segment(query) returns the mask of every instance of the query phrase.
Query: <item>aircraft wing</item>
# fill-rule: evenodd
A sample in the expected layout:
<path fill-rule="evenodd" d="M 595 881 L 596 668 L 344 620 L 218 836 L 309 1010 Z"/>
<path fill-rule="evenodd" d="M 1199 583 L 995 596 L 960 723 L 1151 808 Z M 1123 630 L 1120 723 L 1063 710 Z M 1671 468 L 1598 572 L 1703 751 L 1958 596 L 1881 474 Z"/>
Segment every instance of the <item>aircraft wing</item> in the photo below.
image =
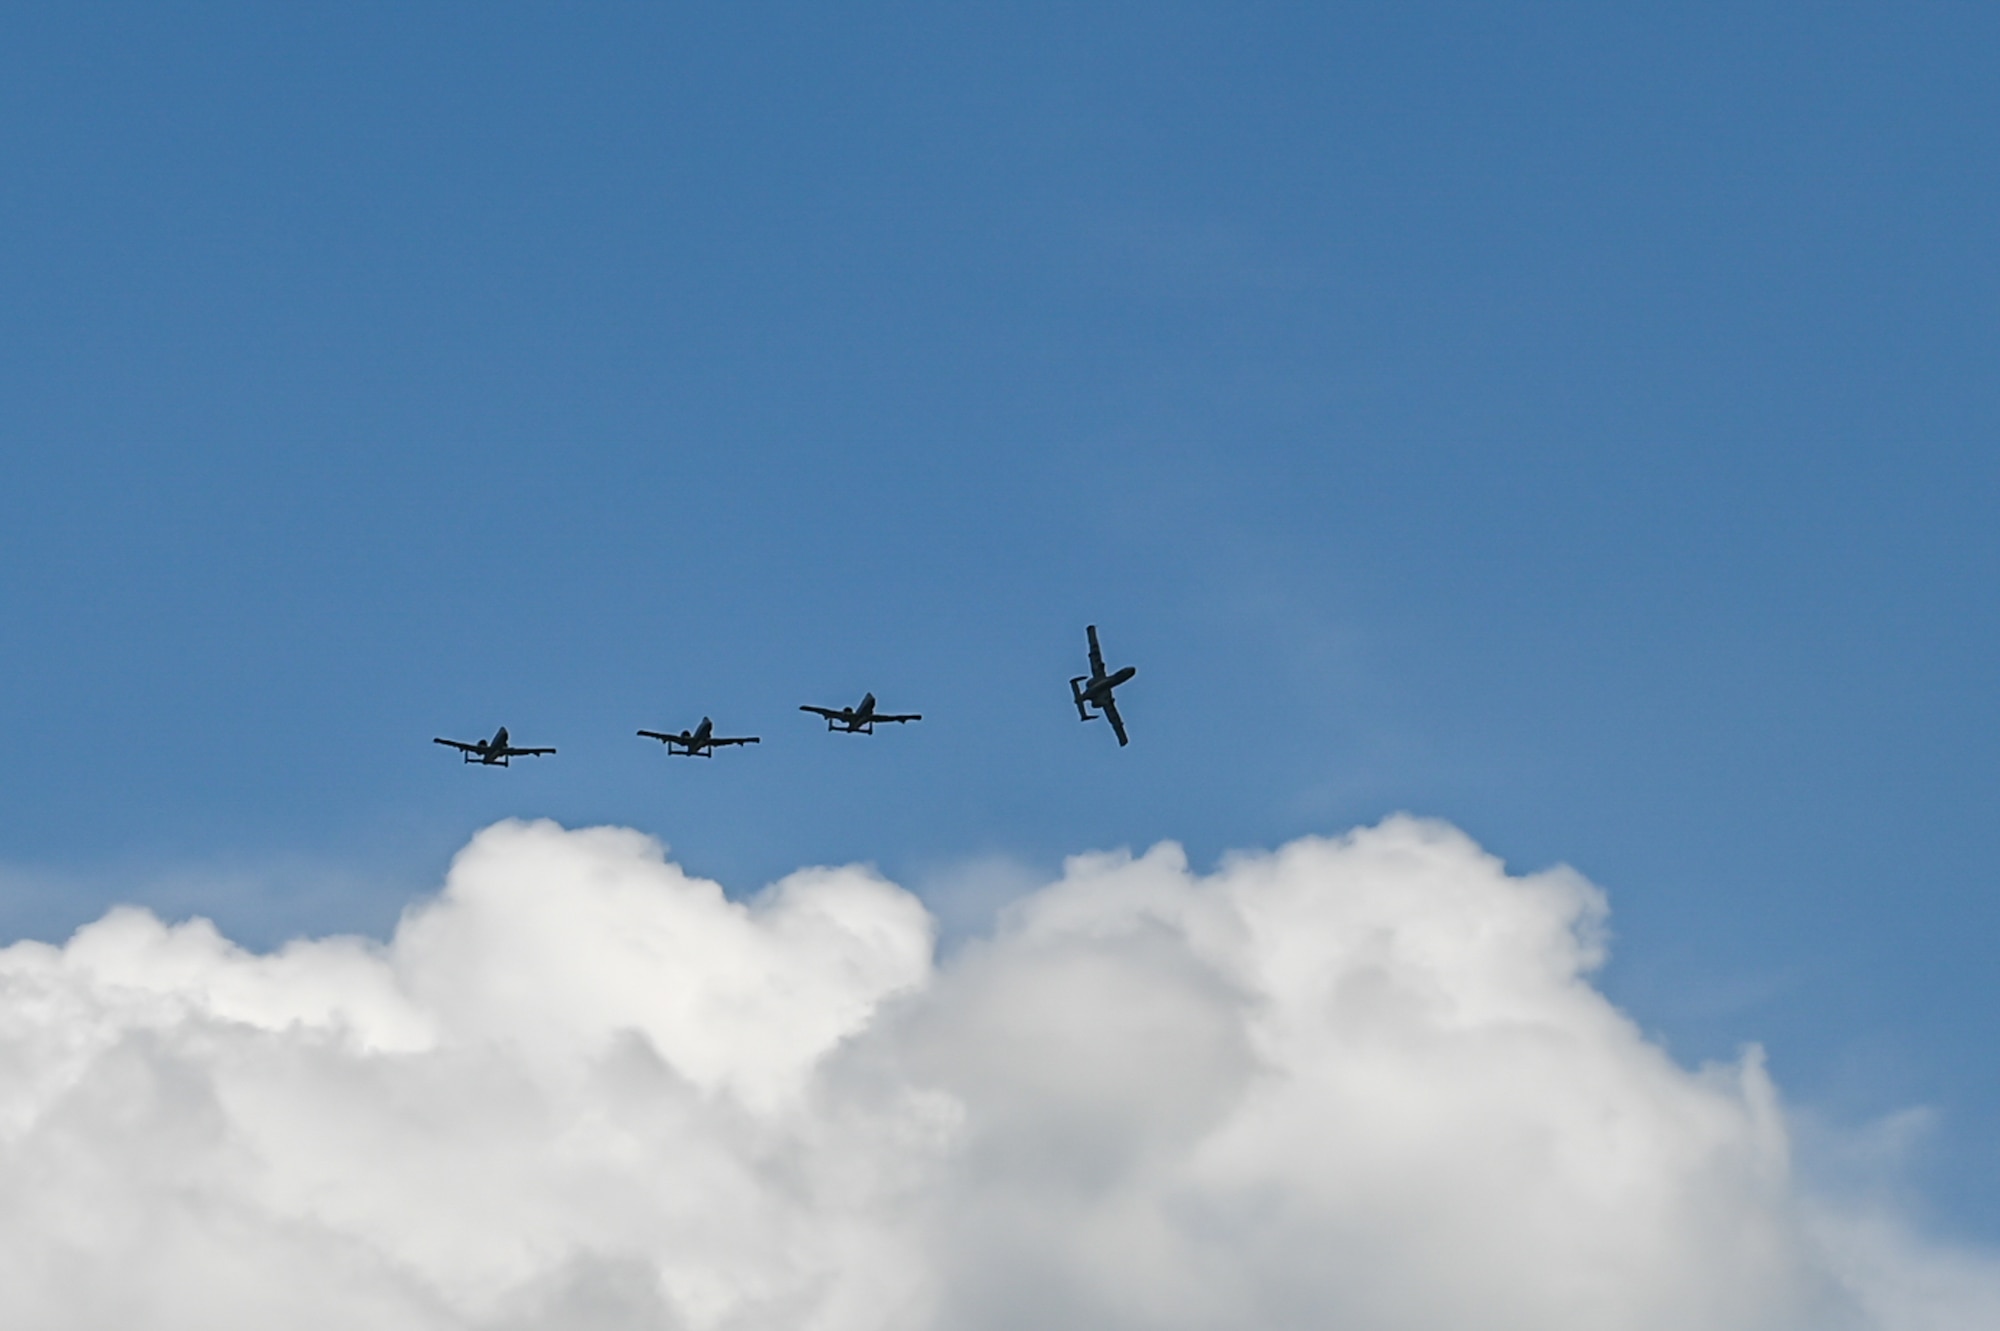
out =
<path fill-rule="evenodd" d="M 556 749 L 552 747 L 532 747 L 528 748 L 516 747 L 510 747 L 504 750 L 504 756 L 536 756 L 556 753 Z"/>
<path fill-rule="evenodd" d="M 441 738 L 434 738 L 434 743 L 450 747 L 465 752 L 480 752 L 478 746 L 474 744 Z"/>
<path fill-rule="evenodd" d="M 639 736 L 652 738 L 664 742 L 680 742 L 680 736 L 641 729 L 636 732 Z"/>
<path fill-rule="evenodd" d="M 1120 746 L 1125 746 L 1128 742 L 1127 734 L 1121 717 L 1116 707 L 1114 698 L 1107 696 L 1099 706 L 1102 713 L 1110 722 Z"/>
<path fill-rule="evenodd" d="M 921 714 L 905 714 L 899 715 L 875 714 L 869 719 L 876 723 L 889 722 L 898 723 L 923 720 Z"/>
<path fill-rule="evenodd" d="M 1102 678 L 1106 673 L 1103 658 L 1099 645 L 1095 625 L 1087 626 L 1087 633 L 1089 648 L 1089 658 L 1094 678 Z"/>
<path fill-rule="evenodd" d="M 714 747 L 733 745 L 755 744 L 760 742 L 759 737 L 717 737 L 709 739 L 708 744 Z"/>
<path fill-rule="evenodd" d="M 801 705 L 800 710 L 816 714 L 829 719 L 843 719 L 843 712 L 837 709 L 832 709 L 810 705 Z"/>

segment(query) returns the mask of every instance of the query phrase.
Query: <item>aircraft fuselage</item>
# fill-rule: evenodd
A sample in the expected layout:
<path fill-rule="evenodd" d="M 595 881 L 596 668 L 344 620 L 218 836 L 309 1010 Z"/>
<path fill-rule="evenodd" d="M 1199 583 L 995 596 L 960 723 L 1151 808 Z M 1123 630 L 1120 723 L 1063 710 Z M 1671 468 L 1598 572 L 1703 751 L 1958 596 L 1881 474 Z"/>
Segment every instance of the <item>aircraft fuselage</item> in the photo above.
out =
<path fill-rule="evenodd" d="M 1085 701 L 1095 704 L 1100 704 L 1106 699 L 1110 697 L 1113 690 L 1127 682 L 1136 675 L 1136 667 L 1127 666 L 1109 675 L 1098 677 L 1087 682 L 1080 695 Z"/>

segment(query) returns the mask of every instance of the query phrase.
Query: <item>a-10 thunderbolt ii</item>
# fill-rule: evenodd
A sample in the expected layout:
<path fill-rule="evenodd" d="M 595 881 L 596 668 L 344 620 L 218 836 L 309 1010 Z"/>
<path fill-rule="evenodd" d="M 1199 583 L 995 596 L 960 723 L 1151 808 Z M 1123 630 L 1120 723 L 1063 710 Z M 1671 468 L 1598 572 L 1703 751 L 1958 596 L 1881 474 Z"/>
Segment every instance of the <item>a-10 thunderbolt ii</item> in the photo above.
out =
<path fill-rule="evenodd" d="M 637 732 L 639 736 L 653 738 L 664 743 L 669 755 L 713 757 L 715 749 L 725 746 L 755 744 L 760 742 L 759 737 L 718 737 L 713 734 L 713 722 L 705 716 L 693 731 L 685 730 L 677 734 L 650 731 L 642 729 Z"/>
<path fill-rule="evenodd" d="M 903 723 L 922 720 L 921 714 L 885 714 L 876 712 L 876 698 L 871 692 L 866 694 L 857 707 L 833 709 L 801 704 L 800 710 L 827 718 L 828 730 L 846 733 L 872 734 L 876 723 Z"/>
<path fill-rule="evenodd" d="M 434 743 L 461 750 L 464 762 L 490 765 L 509 766 L 513 756 L 536 756 L 556 753 L 554 747 L 515 747 L 510 744 L 508 729 L 502 725 L 491 740 L 481 740 L 469 743 L 442 738 L 434 738 Z"/>
<path fill-rule="evenodd" d="M 1121 747 L 1128 743 L 1127 732 L 1114 700 L 1113 690 L 1133 678 L 1137 667 L 1128 666 L 1107 674 L 1095 626 L 1087 626 L 1088 650 L 1091 674 L 1071 679 L 1073 698 L 1081 719 L 1086 722 L 1096 718 L 1089 709 L 1094 705 L 1109 721 Z"/>

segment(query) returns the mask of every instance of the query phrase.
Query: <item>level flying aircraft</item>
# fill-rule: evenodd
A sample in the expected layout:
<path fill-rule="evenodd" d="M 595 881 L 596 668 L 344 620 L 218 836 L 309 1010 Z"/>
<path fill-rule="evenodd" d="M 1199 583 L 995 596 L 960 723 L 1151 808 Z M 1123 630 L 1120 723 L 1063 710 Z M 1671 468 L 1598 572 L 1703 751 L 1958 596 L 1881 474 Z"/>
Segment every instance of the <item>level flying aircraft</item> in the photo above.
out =
<path fill-rule="evenodd" d="M 829 731 L 872 734 L 875 724 L 888 722 L 901 723 L 922 720 L 921 714 L 883 714 L 876 711 L 876 700 L 872 692 L 865 695 L 857 707 L 832 709 L 803 704 L 800 709 L 826 718 Z"/>
<path fill-rule="evenodd" d="M 510 744 L 508 730 L 502 725 L 491 740 L 481 740 L 470 743 L 434 737 L 434 743 L 461 750 L 463 762 L 490 765 L 509 766 L 512 756 L 536 756 L 556 753 L 553 747 L 515 747 Z"/>
<path fill-rule="evenodd" d="M 1136 667 L 1127 666 L 1113 673 L 1107 673 L 1098 640 L 1096 627 L 1087 625 L 1088 649 L 1091 674 L 1071 679 L 1073 698 L 1081 719 L 1086 722 L 1097 718 L 1089 709 L 1095 706 L 1110 723 L 1120 746 L 1128 744 L 1127 734 L 1113 696 L 1113 690 L 1131 679 L 1136 673 Z"/>
<path fill-rule="evenodd" d="M 706 716 L 693 731 L 684 730 L 677 734 L 640 730 L 638 736 L 653 738 L 664 743 L 670 755 L 713 757 L 715 749 L 725 746 L 760 743 L 759 737 L 718 737 L 713 734 L 713 723 Z"/>

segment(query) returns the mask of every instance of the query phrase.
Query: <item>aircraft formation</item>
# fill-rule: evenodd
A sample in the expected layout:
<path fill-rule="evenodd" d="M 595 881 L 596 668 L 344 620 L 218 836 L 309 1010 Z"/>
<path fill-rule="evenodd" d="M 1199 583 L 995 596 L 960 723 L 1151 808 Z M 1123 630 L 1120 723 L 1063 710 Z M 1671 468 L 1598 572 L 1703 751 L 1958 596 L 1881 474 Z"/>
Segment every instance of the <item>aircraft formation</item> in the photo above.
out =
<path fill-rule="evenodd" d="M 1102 716 L 1109 721 L 1120 747 L 1128 745 L 1128 736 L 1112 692 L 1135 676 L 1136 666 L 1107 672 L 1094 624 L 1087 627 L 1089 674 L 1070 679 L 1073 702 L 1084 723 Z M 922 714 L 892 714 L 878 711 L 875 695 L 870 691 L 853 707 L 830 708 L 807 704 L 799 709 L 825 718 L 829 732 L 873 735 L 876 724 L 921 722 Z M 760 743 L 758 736 L 716 736 L 711 719 L 704 716 L 698 726 L 677 733 L 640 729 L 636 735 L 662 742 L 668 755 L 712 758 L 718 748 Z M 462 741 L 438 737 L 432 742 L 459 751 L 463 762 L 488 766 L 510 766 L 512 758 L 551 755 L 558 751 L 552 747 L 523 747 L 513 745 L 507 728 L 503 725 L 490 740 Z"/>

